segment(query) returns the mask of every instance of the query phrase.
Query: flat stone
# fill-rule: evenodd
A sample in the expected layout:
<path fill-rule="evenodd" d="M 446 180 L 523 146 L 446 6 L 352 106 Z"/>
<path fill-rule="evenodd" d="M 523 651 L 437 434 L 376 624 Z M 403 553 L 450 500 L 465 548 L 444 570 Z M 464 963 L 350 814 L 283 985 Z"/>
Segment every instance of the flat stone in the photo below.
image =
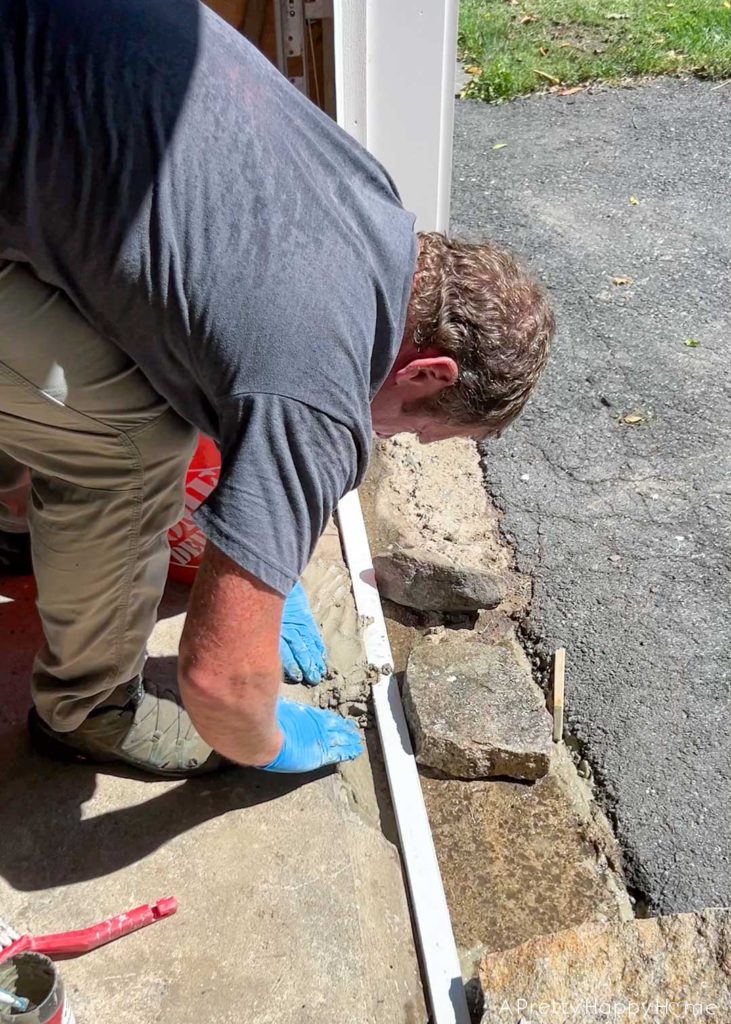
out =
<path fill-rule="evenodd" d="M 523 605 L 525 582 L 512 568 L 510 550 L 500 536 L 497 511 L 488 503 L 476 445 L 462 438 L 426 447 L 409 435 L 399 435 L 392 440 L 376 443 L 369 472 L 360 492 L 368 527 L 377 578 L 382 596 L 400 605 L 421 611 L 460 612 L 493 608 L 506 601 L 512 608 Z"/>
<path fill-rule="evenodd" d="M 536 780 L 548 772 L 552 747 L 551 722 L 541 689 L 533 682 L 528 661 L 516 640 L 506 638 L 490 646 L 471 639 L 468 634 L 457 633 L 435 644 L 422 641 L 415 647 L 408 660 L 403 693 L 404 706 L 413 734 L 418 762 L 451 776 L 468 779 L 504 776 L 525 780 Z"/>
<path fill-rule="evenodd" d="M 731 1017 L 731 909 L 719 909 L 613 924 L 590 924 L 532 940 L 516 948 L 484 957 L 479 968 L 485 1003 L 482 1024 L 516 1024 L 520 1021 L 544 1024 L 598 1024 L 602 1021 L 641 1021 L 656 1024 L 685 1021 L 725 1024 Z"/>
<path fill-rule="evenodd" d="M 405 606 L 424 611 L 437 610 L 447 612 L 473 611 L 493 608 L 500 604 L 504 590 L 499 577 L 486 570 L 470 569 L 437 552 L 419 549 L 394 548 L 390 553 L 374 555 L 373 561 L 380 592 L 388 599 Z"/>
<path fill-rule="evenodd" d="M 557 747 L 549 773 L 533 785 L 499 780 L 465 782 L 458 780 L 422 777 L 422 786 L 465 978 L 469 976 L 484 953 L 511 948 L 533 937 L 593 921 L 616 921 L 632 917 L 632 910 L 619 873 L 619 852 L 610 828 L 592 800 L 587 786 L 577 779 L 567 750 Z"/>

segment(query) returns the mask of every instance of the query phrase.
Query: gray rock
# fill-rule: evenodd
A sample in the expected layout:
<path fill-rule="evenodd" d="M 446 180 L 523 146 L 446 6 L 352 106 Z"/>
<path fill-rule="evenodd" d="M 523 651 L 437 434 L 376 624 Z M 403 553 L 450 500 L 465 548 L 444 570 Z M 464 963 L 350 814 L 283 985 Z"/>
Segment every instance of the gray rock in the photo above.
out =
<path fill-rule="evenodd" d="M 680 1020 L 718 1024 L 731 1020 L 731 909 L 711 909 L 699 912 L 613 924 L 591 924 L 533 939 L 520 946 L 484 957 L 479 968 L 486 1008 L 481 1024 L 514 1024 L 521 1019 L 549 1024 L 596 1024 L 600 1021 L 645 1021 L 649 1024 L 668 1024 Z"/>
<path fill-rule="evenodd" d="M 551 752 L 551 718 L 546 709 L 543 694 L 532 680 L 529 663 L 516 640 L 506 639 L 489 646 L 457 633 L 435 645 L 422 642 L 412 652 L 408 661 L 403 694 L 404 705 L 414 738 L 417 761 L 453 777 L 471 779 L 499 776 L 528 780 L 538 779 L 548 772 Z"/>
<path fill-rule="evenodd" d="M 473 611 L 496 607 L 502 600 L 503 588 L 499 577 L 487 570 L 480 571 L 463 566 L 446 556 L 435 552 L 401 548 L 385 554 L 376 555 L 373 560 L 380 592 L 385 597 L 399 604 L 423 611 L 438 610 L 449 612 Z"/>

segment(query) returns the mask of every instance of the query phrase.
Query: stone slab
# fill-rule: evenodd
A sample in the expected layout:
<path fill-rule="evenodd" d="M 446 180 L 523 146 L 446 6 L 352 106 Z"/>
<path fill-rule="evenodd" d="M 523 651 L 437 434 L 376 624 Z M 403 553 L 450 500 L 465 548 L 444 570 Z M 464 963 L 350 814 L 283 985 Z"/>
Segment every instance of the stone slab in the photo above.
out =
<path fill-rule="evenodd" d="M 493 776 L 506 776 L 527 780 L 539 778 L 548 772 L 551 753 L 551 719 L 546 709 L 543 693 L 532 679 L 529 663 L 516 640 L 505 638 L 493 644 L 482 644 L 461 631 L 423 639 L 413 650 L 408 661 L 403 690 L 404 707 L 414 737 L 417 760 L 422 764 L 456 778 L 481 778 Z"/>
<path fill-rule="evenodd" d="M 591 924 L 533 940 L 516 948 L 484 957 L 479 970 L 486 1007 L 481 1024 L 571 1024 L 596 1024 L 619 1021 L 665 1024 L 691 1020 L 697 1024 L 725 1024 L 731 1017 L 731 909 L 710 909 L 699 912 L 613 924 Z"/>
<path fill-rule="evenodd" d="M 549 775 L 532 785 L 502 781 L 465 782 L 422 777 L 422 785 L 465 977 L 469 977 L 483 952 L 507 949 L 535 936 L 592 921 L 618 921 L 632 916 L 631 907 L 617 870 L 619 852 L 606 822 L 597 814 L 586 787 L 576 778 L 568 753 L 562 749 L 554 757 Z"/>
<path fill-rule="evenodd" d="M 387 599 L 408 607 L 424 611 L 437 610 L 452 613 L 492 608 L 500 604 L 504 590 L 498 576 L 485 570 L 471 569 L 453 561 L 450 557 L 416 546 L 411 548 L 395 546 L 386 554 L 380 553 L 374 556 L 373 563 L 380 590 Z"/>

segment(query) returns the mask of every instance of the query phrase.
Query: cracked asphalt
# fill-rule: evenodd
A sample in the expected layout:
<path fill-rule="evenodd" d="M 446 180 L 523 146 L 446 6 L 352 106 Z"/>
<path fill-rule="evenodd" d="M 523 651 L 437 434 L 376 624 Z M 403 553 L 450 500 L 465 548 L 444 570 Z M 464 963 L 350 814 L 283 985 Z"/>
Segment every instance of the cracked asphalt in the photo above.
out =
<path fill-rule="evenodd" d="M 504 529 L 515 545 L 518 567 L 533 577 L 533 601 L 527 629 L 542 639 L 544 651 L 567 646 L 567 722 L 594 771 L 597 796 L 609 814 L 624 852 L 628 882 L 651 914 L 731 904 L 731 707 L 729 671 L 729 457 L 731 453 L 731 334 L 729 264 L 731 256 L 731 88 L 694 81 L 663 80 L 633 88 L 578 95 L 533 97 L 497 107 L 457 102 L 452 232 L 467 237 L 489 236 L 522 252 L 554 295 L 560 329 L 549 369 L 531 406 L 503 440 L 485 447 L 487 485 L 504 513 Z"/>

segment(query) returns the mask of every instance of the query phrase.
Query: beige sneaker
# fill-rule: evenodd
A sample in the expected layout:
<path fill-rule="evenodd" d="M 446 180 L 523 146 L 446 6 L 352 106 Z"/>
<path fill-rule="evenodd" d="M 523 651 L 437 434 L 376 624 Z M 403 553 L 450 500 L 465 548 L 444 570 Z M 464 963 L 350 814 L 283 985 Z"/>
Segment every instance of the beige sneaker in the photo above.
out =
<path fill-rule="evenodd" d="M 64 760 L 99 762 L 122 762 L 144 772 L 166 777 L 180 778 L 214 772 L 230 764 L 203 741 L 194 728 L 176 690 L 142 679 L 118 688 L 110 700 L 94 709 L 78 728 L 67 733 L 52 730 L 33 708 L 29 713 L 28 725 L 32 738 L 43 751 Z"/>

